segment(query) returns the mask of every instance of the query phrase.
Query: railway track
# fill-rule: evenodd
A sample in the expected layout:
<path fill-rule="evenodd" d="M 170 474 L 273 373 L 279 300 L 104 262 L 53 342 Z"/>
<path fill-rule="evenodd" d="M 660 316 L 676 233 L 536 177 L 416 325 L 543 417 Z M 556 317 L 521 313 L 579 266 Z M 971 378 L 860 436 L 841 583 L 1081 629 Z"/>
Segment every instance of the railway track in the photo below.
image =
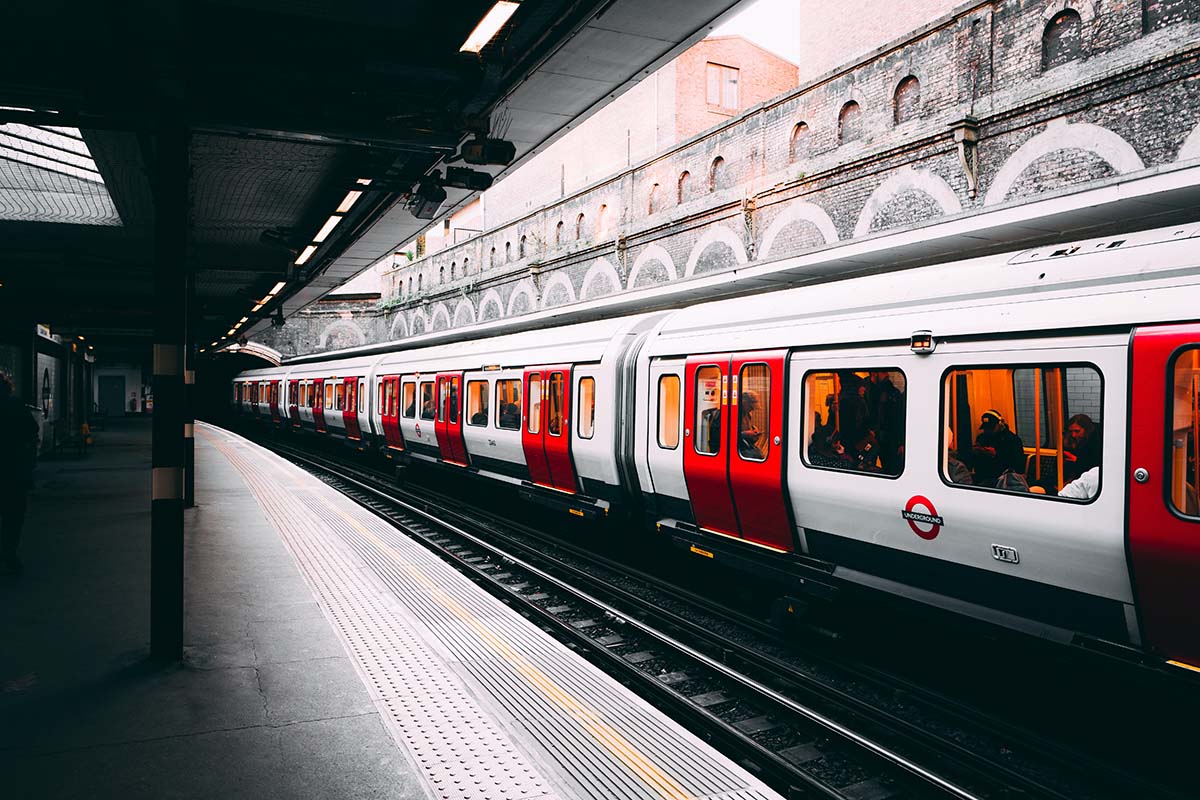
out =
<path fill-rule="evenodd" d="M 270 442 L 270 446 L 418 538 L 507 602 L 744 764 L 786 796 L 885 800 L 922 797 L 987 798 L 1177 798 L 1182 796 L 922 687 L 875 669 L 844 664 L 818 656 L 791 657 L 777 646 L 775 630 L 759 620 L 726 608 L 711 599 L 528 526 L 519 525 L 423 489 L 417 496 L 358 466 Z"/>

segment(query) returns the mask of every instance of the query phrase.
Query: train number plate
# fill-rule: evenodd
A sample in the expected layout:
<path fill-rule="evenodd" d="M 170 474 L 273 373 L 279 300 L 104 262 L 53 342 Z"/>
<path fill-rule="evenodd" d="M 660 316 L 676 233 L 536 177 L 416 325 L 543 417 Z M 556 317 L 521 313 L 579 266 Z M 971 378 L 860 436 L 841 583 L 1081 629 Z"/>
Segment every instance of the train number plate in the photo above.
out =
<path fill-rule="evenodd" d="M 992 544 L 992 555 L 996 560 L 1008 563 L 1019 563 L 1019 552 L 1014 548 L 996 544 Z"/>

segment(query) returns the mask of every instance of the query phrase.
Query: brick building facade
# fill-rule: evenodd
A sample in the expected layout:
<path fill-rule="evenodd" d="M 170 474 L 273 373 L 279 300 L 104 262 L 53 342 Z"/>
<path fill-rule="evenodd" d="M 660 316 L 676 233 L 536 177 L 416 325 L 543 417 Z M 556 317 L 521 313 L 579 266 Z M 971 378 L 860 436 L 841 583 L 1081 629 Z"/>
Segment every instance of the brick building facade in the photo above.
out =
<path fill-rule="evenodd" d="M 513 316 L 633 289 L 729 270 L 752 261 L 785 257 L 884 231 L 917 226 L 1060 192 L 1083 189 L 1116 176 L 1136 176 L 1200 157 L 1200 0 L 988 0 L 969 4 L 839 70 L 829 73 L 587 187 L 429 257 L 399 264 L 392 274 L 399 289 L 372 312 L 337 321 L 349 332 L 335 344 L 396 339 Z M 333 348 L 335 342 L 316 318 L 280 329 L 272 346 L 289 354 Z M 977 170 L 965 170 L 952 131 L 967 121 L 978 127 Z"/>

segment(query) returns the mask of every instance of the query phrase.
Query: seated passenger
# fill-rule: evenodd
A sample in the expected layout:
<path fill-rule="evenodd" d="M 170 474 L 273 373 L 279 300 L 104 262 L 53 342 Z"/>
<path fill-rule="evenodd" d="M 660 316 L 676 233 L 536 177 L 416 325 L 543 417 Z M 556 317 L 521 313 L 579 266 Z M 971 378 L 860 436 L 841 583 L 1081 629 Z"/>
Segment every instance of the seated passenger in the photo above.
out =
<path fill-rule="evenodd" d="M 951 483 L 962 485 L 972 485 L 974 481 L 970 470 L 964 462 L 957 458 L 955 454 L 953 430 L 947 425 L 946 430 L 946 473 Z"/>
<path fill-rule="evenodd" d="M 854 469 L 856 465 L 854 458 L 847 453 L 839 433 L 823 427 L 813 433 L 808 452 L 809 462 L 812 466 L 841 469 Z"/>
<path fill-rule="evenodd" d="M 404 411 L 404 417 L 412 417 L 415 413 L 415 395 L 406 407 Z"/>
<path fill-rule="evenodd" d="M 1001 475 L 1007 472 L 1022 473 L 1022 482 L 1025 465 L 1025 455 L 1021 439 L 1009 429 L 1001 414 L 997 411 L 990 409 L 982 414 L 979 434 L 976 437 L 972 455 L 972 463 L 975 484 L 981 486 L 995 486 Z M 1029 490 L 1026 484 L 1025 491 Z"/>
<path fill-rule="evenodd" d="M 486 410 L 481 409 L 471 416 L 470 423 L 471 425 L 480 426 L 486 425 L 488 417 Z"/>
<path fill-rule="evenodd" d="M 1059 491 L 1057 496 L 1085 500 L 1090 499 L 1098 493 L 1100 478 L 1100 467 L 1096 466 L 1088 470 L 1075 480 L 1067 484 Z"/>
<path fill-rule="evenodd" d="M 753 420 L 753 412 L 759 407 L 757 393 L 751 390 L 743 390 L 739 405 L 739 417 L 738 442 L 739 454 L 742 458 L 750 460 L 761 460 L 766 457 L 760 442 L 764 435 L 762 431 L 758 429 Z"/>
<path fill-rule="evenodd" d="M 1063 455 L 1064 459 L 1063 471 L 1065 480 L 1070 481 L 1075 479 L 1091 469 L 1100 465 L 1101 453 L 1101 438 L 1099 428 L 1087 414 L 1080 413 L 1072 416 L 1068 421 L 1067 432 Z"/>
<path fill-rule="evenodd" d="M 508 428 L 514 429 L 520 427 L 520 412 L 516 404 L 509 403 L 502 406 L 499 418 L 499 427 Z"/>

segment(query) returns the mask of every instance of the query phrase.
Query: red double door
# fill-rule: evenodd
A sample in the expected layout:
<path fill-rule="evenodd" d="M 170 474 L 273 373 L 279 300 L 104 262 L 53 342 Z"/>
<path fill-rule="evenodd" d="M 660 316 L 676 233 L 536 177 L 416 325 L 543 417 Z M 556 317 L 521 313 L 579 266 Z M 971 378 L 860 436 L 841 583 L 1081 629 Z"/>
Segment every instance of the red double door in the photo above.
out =
<path fill-rule="evenodd" d="M 684 472 L 696 524 L 703 529 L 735 537 L 783 551 L 793 550 L 793 539 L 784 484 L 784 418 L 786 350 L 743 353 L 690 356 L 686 362 Z"/>
<path fill-rule="evenodd" d="M 301 420 L 299 414 L 298 402 L 299 398 L 299 380 L 289 380 L 288 387 L 288 415 L 293 427 L 301 427 Z"/>
<path fill-rule="evenodd" d="M 570 450 L 570 423 L 569 416 L 572 369 L 570 364 L 526 368 L 523 378 L 523 407 L 522 444 L 532 483 L 572 494 L 578 492 L 578 482 L 573 466 Z"/>
<path fill-rule="evenodd" d="M 344 401 L 342 414 L 344 427 L 348 439 L 361 440 L 361 431 L 358 420 L 358 377 L 343 378 L 343 385 Z"/>
<path fill-rule="evenodd" d="M 438 400 L 438 410 L 435 426 L 436 435 L 442 460 L 451 463 L 468 466 L 468 458 L 462 431 L 462 373 L 439 373 L 436 377 L 436 389 Z"/>
<path fill-rule="evenodd" d="M 271 380 L 269 388 L 269 403 L 272 423 L 281 423 L 280 405 L 279 400 L 280 384 L 280 380 Z"/>
<path fill-rule="evenodd" d="M 314 423 L 317 432 L 322 433 L 327 432 L 324 416 L 324 404 L 325 400 L 324 385 L 324 379 L 316 378 L 314 381 L 312 389 L 315 393 L 312 404 Z"/>
<path fill-rule="evenodd" d="M 403 438 L 400 428 L 400 376 L 385 376 L 380 385 L 379 404 L 381 420 L 385 440 L 388 447 L 395 450 L 404 450 Z"/>
<path fill-rule="evenodd" d="M 1128 546 L 1144 641 L 1149 649 L 1168 658 L 1200 668 L 1200 504 L 1197 472 L 1200 468 L 1200 324 L 1138 328 L 1133 338 L 1128 476 Z M 1115 474 L 1121 465 L 1105 466 Z"/>

